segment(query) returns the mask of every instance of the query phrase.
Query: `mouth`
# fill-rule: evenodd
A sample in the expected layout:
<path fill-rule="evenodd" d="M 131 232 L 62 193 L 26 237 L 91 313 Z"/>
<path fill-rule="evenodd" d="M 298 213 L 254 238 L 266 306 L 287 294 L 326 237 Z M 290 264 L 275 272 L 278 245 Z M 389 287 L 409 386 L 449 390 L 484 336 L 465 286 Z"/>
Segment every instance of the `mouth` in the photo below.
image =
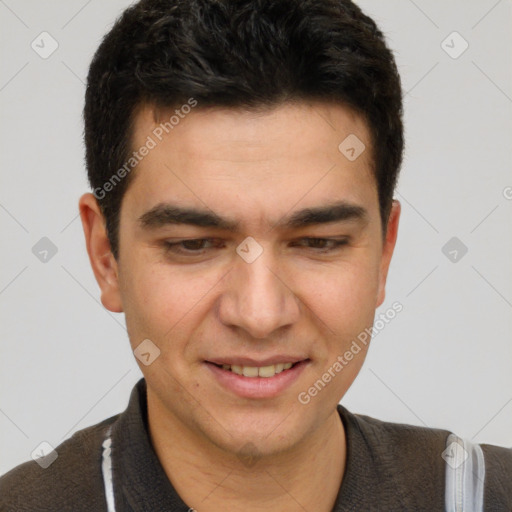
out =
<path fill-rule="evenodd" d="M 205 365 L 210 371 L 215 380 L 225 389 L 241 397 L 248 398 L 272 398 L 281 394 L 297 380 L 305 368 L 311 363 L 311 359 L 303 359 L 294 361 L 270 363 L 266 361 L 260 365 L 255 365 L 251 360 L 251 365 L 237 364 L 218 361 L 205 361 Z M 243 361 L 235 361 L 239 363 Z"/>

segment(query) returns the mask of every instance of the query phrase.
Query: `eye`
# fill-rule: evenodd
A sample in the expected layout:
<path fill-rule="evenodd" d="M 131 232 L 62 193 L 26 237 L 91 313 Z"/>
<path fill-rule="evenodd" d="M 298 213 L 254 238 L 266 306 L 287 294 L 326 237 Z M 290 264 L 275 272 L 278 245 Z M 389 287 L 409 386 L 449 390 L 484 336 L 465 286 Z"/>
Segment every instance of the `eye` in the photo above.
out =
<path fill-rule="evenodd" d="M 197 255 L 201 254 L 206 250 L 205 243 L 211 244 L 213 243 L 218 249 L 218 245 L 223 243 L 221 241 L 210 238 L 205 238 L 201 239 L 191 239 L 183 240 L 172 242 L 168 241 L 164 241 L 165 250 L 176 254 L 189 255 Z"/>
<path fill-rule="evenodd" d="M 317 237 L 308 237 L 300 239 L 299 243 L 304 242 L 308 244 L 310 248 L 318 252 L 324 253 L 325 252 L 331 252 L 344 245 L 348 243 L 348 239 L 315 238 Z"/>

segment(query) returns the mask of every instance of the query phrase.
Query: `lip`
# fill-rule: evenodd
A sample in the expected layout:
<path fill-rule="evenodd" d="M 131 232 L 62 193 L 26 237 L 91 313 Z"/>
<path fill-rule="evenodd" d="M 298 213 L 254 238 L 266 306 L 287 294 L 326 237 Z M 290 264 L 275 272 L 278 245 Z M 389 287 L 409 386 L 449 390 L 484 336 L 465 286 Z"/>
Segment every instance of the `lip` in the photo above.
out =
<path fill-rule="evenodd" d="M 271 377 L 246 377 L 236 374 L 229 370 L 225 370 L 217 366 L 212 361 L 205 361 L 204 364 L 211 373 L 216 381 L 225 389 L 238 396 L 243 398 L 260 399 L 266 399 L 273 398 L 281 394 L 295 382 L 310 363 L 309 358 L 298 362 L 291 368 L 283 371 Z M 266 361 L 281 362 L 274 359 L 266 360 L 252 363 L 252 366 L 264 366 Z M 229 360 L 240 361 L 247 361 L 247 359 L 231 359 Z M 288 360 L 282 362 L 292 362 L 289 358 Z M 251 366 L 249 362 L 245 366 Z"/>

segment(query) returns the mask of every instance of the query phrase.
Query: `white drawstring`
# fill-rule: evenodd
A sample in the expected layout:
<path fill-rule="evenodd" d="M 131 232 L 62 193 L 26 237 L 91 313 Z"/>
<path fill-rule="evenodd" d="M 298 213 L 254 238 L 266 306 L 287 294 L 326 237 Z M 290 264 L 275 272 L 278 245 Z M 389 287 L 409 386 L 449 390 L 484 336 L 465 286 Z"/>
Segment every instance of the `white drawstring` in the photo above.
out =
<path fill-rule="evenodd" d="M 445 506 L 447 512 L 483 512 L 484 483 L 485 479 L 485 461 L 482 449 L 478 444 L 474 444 L 451 433 L 447 439 L 446 469 L 445 488 Z"/>
<path fill-rule="evenodd" d="M 111 447 L 112 443 L 111 438 L 111 433 L 112 427 L 110 426 L 107 432 L 107 436 L 102 445 L 103 449 L 102 458 L 102 471 L 108 512 L 115 512 L 115 504 L 113 486 L 112 470 Z"/>

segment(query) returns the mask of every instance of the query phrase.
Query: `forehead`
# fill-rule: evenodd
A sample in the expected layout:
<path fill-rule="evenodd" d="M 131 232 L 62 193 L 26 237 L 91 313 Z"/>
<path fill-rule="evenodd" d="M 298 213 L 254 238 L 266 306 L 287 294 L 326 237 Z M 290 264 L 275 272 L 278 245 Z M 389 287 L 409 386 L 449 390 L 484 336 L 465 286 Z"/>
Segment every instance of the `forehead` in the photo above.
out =
<path fill-rule="evenodd" d="M 371 140 L 366 121 L 352 109 L 342 105 L 326 102 L 288 102 L 275 107 L 256 110 L 249 110 L 241 108 L 207 107 L 198 106 L 184 110 L 186 104 L 168 109 L 158 109 L 152 105 L 143 105 L 136 111 L 133 134 L 133 142 L 135 146 L 142 144 L 147 136 L 151 135 L 157 142 L 172 143 L 172 139 L 179 139 L 180 153 L 207 159 L 240 156 L 239 161 L 260 160 L 267 158 L 292 158 L 295 154 L 298 158 L 310 153 L 317 153 L 320 148 L 325 149 L 329 146 L 332 153 L 337 154 L 339 143 L 350 136 L 357 136 L 365 145 L 367 150 L 361 156 L 367 167 L 371 164 Z"/>
<path fill-rule="evenodd" d="M 137 151 L 145 145 L 152 147 L 138 163 L 126 195 L 139 214 L 167 201 L 186 207 L 207 207 L 216 212 L 229 210 L 232 217 L 261 222 L 268 212 L 267 223 L 292 209 L 294 205 L 306 208 L 343 200 L 353 204 L 375 202 L 377 196 L 373 168 L 369 131 L 364 120 L 347 107 L 328 103 L 290 103 L 272 109 L 258 112 L 227 108 L 200 108 L 182 110 L 178 107 L 167 110 L 156 110 L 148 105 L 140 109 L 135 118 L 132 142 L 132 150 Z"/>

